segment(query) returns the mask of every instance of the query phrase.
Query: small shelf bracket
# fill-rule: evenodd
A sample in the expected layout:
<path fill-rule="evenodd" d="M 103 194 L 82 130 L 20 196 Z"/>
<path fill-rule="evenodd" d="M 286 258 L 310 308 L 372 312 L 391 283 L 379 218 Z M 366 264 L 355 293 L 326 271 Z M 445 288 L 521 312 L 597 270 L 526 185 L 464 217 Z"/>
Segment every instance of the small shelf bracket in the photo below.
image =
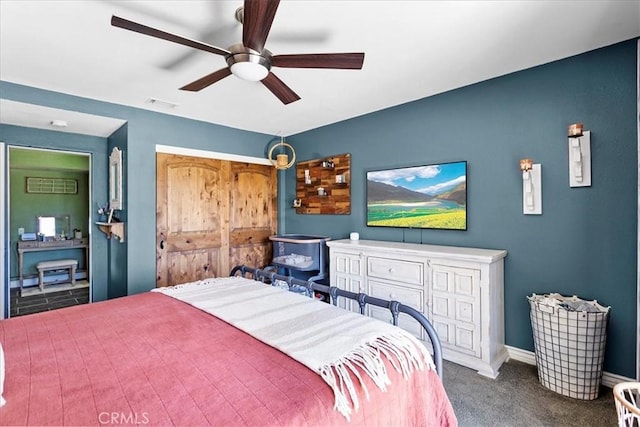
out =
<path fill-rule="evenodd" d="M 96 222 L 99 228 L 107 237 L 109 240 L 113 236 L 117 238 L 121 243 L 124 242 L 125 238 L 124 222 L 114 222 L 110 223 L 104 222 Z"/>

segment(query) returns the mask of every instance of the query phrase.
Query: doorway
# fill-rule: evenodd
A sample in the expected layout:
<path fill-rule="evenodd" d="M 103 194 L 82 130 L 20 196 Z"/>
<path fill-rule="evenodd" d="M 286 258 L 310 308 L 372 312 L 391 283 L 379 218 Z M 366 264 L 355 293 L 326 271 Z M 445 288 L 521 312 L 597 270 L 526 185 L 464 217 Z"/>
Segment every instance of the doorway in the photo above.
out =
<path fill-rule="evenodd" d="M 11 317 L 51 310 L 90 302 L 91 293 L 89 240 L 91 187 L 91 155 L 87 153 L 9 146 L 7 153 L 7 224 L 9 272 L 8 313 Z"/>

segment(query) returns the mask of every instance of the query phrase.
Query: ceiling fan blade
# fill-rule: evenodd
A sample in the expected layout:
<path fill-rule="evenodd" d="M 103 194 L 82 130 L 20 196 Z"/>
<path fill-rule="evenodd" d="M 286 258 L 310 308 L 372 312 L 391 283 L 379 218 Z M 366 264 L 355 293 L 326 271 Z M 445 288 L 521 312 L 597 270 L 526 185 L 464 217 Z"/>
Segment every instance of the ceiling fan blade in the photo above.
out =
<path fill-rule="evenodd" d="M 244 4 L 243 29 L 243 45 L 252 49 L 258 52 L 262 52 L 279 4 L 279 0 L 245 0 Z"/>
<path fill-rule="evenodd" d="M 218 70 L 199 79 L 180 88 L 180 90 L 193 91 L 199 91 L 228 76 L 232 73 L 229 67 L 227 67 L 222 69 Z"/>
<path fill-rule="evenodd" d="M 210 40 L 217 40 L 219 43 L 223 40 L 227 39 L 229 43 L 223 43 L 226 45 L 230 45 L 234 43 L 233 38 L 237 43 L 237 35 L 234 35 L 235 25 L 231 24 L 223 24 L 214 29 L 204 32 L 199 35 L 198 39 L 205 43 Z M 174 58 L 169 59 L 160 65 L 161 68 L 168 70 L 176 69 L 185 65 L 199 54 L 197 50 L 186 50 Z"/>
<path fill-rule="evenodd" d="M 194 40 L 160 30 L 122 18 L 113 15 L 111 21 L 111 25 L 153 37 L 162 39 L 186 46 L 220 55 L 230 55 L 229 51 L 207 44 Z"/>
<path fill-rule="evenodd" d="M 301 98 L 291 89 L 276 76 L 270 72 L 267 77 L 260 81 L 274 94 L 274 95 L 280 99 L 282 103 L 286 105 L 292 102 L 295 102 Z"/>
<path fill-rule="evenodd" d="M 365 53 L 325 53 L 323 54 L 296 54 L 274 55 L 272 61 L 272 65 L 277 67 L 292 68 L 320 68 L 343 69 L 362 69 Z"/>

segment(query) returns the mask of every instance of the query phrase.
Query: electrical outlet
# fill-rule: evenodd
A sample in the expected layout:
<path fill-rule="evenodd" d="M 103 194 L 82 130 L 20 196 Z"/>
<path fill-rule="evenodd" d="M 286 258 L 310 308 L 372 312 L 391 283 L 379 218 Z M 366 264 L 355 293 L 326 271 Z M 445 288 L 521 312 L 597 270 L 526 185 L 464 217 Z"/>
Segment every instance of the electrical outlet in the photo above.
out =
<path fill-rule="evenodd" d="M 19 229 L 18 227 L 18 235 L 20 236 L 25 233 L 23 232 L 25 231 L 24 228 L 20 227 Z"/>

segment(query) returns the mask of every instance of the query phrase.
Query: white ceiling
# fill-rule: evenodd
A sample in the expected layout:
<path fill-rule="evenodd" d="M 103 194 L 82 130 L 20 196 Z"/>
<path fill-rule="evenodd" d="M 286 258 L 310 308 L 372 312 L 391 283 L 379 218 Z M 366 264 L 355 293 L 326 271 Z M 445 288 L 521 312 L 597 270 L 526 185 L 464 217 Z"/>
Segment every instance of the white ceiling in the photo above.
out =
<path fill-rule="evenodd" d="M 275 54 L 339 52 L 366 52 L 363 70 L 271 69 L 303 99 L 288 105 L 284 105 L 259 82 L 241 81 L 232 75 L 199 92 L 181 92 L 178 88 L 226 65 L 223 57 L 110 26 L 112 14 L 227 49 L 241 39 L 241 29 L 233 14 L 242 1 L 214 1 L 0 0 L 0 80 L 126 105 L 268 134 L 287 136 L 389 107 L 640 36 L 640 1 L 611 0 L 607 1 L 381 1 L 282 0 L 265 46 Z M 30 127 L 31 114 L 15 112 L 4 103 L 0 104 L 0 122 L 10 119 Z M 150 97 L 177 103 L 177 108 L 147 102 Z"/>
<path fill-rule="evenodd" d="M 5 99 L 0 99 L 0 122 L 6 124 L 59 131 L 64 132 L 104 137 L 108 137 L 123 125 L 126 121 L 117 119 L 64 110 L 57 109 L 31 104 L 13 101 Z"/>

